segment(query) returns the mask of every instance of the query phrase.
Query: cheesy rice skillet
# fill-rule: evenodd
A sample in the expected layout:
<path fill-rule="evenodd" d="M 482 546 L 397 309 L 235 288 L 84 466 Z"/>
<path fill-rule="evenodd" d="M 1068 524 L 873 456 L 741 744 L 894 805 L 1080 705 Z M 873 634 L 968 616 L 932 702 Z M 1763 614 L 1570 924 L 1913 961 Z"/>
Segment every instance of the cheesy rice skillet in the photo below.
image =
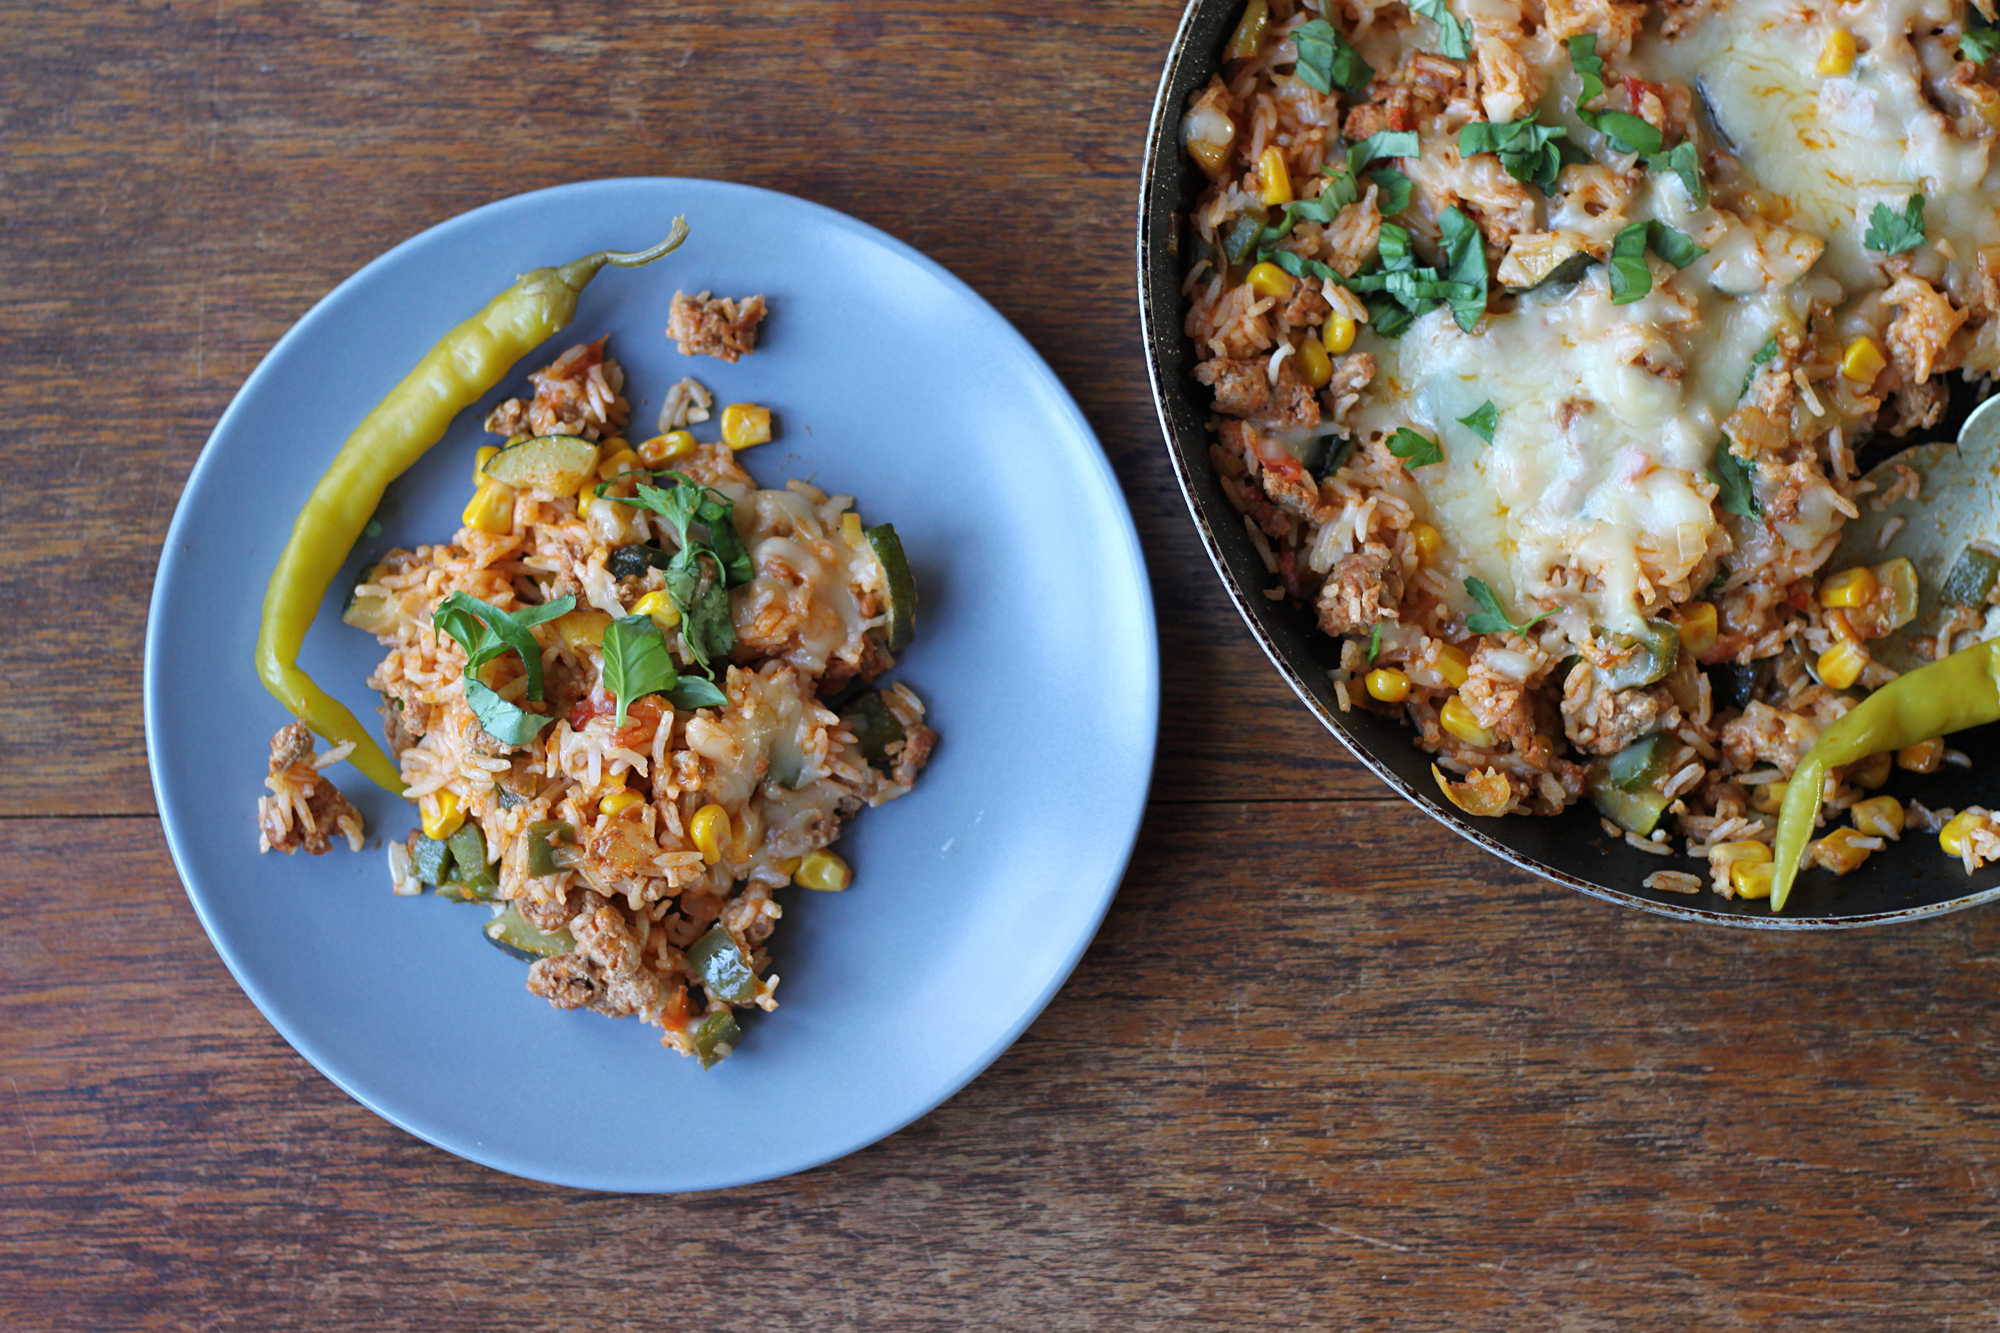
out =
<path fill-rule="evenodd" d="M 1820 734 L 1897 673 L 1870 649 L 1916 614 L 1917 574 L 1907 559 L 1830 566 L 1844 523 L 1922 486 L 1908 467 L 1887 487 L 1862 478 L 1862 463 L 1913 440 L 1946 410 L 1948 371 L 1983 380 L 2000 368 L 2000 217 L 1991 158 L 2000 112 L 2000 27 L 1965 0 L 1741 0 L 1737 4 L 1551 0 L 1249 0 L 1214 79 L 1188 100 L 1181 139 L 1211 183 L 1193 210 L 1186 330 L 1214 400 L 1212 460 L 1272 577 L 1267 596 L 1304 605 L 1341 645 L 1341 704 L 1406 717 L 1451 801 L 1471 814 L 1552 813 L 1588 796 L 1618 836 L 1663 858 L 1652 887 L 1697 893 L 1704 877 L 1671 868 L 1673 826 L 1723 897 L 1769 896 L 1772 827 L 1789 777 Z M 1812 863 L 1844 874 L 1912 826 L 1935 831 L 1969 869 L 2000 854 L 2000 828 L 1981 811 L 1931 811 L 1880 792 L 1896 764 L 1925 771 L 1963 759 L 1937 739 L 1834 771 L 1826 788 L 1836 827 L 1812 844 Z M 1991 557 L 1961 610 L 1916 649 L 1932 658 L 1993 634 Z"/>

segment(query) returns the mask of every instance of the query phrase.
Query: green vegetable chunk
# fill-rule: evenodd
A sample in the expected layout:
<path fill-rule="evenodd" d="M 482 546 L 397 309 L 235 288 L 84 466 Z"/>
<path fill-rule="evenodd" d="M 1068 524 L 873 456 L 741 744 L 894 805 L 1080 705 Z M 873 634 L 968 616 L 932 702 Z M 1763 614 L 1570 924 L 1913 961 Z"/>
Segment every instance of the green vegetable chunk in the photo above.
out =
<path fill-rule="evenodd" d="M 555 842 L 574 843 L 575 833 L 573 826 L 565 821 L 551 820 L 532 823 L 527 830 L 528 842 L 527 866 L 529 875 L 535 877 L 545 877 L 569 868 L 570 856 L 568 849 L 559 849 L 554 846 Z"/>
<path fill-rule="evenodd" d="M 1655 684 L 1673 671 L 1679 659 L 1680 641 L 1678 629 L 1666 621 L 1648 620 L 1638 635 L 1611 634 L 1602 636 L 1628 652 L 1614 667 L 1596 667 L 1604 688 L 1615 691 Z"/>
<path fill-rule="evenodd" d="M 889 601 L 888 614 L 888 648 L 891 653 L 901 652 L 914 638 L 918 595 L 915 581 L 896 530 L 891 524 L 880 524 L 866 530 L 866 536 L 883 569 Z"/>
<path fill-rule="evenodd" d="M 905 730 L 886 706 L 879 691 L 868 690 L 856 697 L 841 714 L 841 721 L 854 736 L 865 758 L 876 765 L 889 762 L 888 746 L 905 739 Z"/>
<path fill-rule="evenodd" d="M 499 887 L 495 869 L 487 861 L 487 846 L 482 832 L 477 824 L 468 820 L 447 839 L 454 868 L 451 882 L 438 886 L 439 895 L 455 901 L 490 901 Z"/>
<path fill-rule="evenodd" d="M 1975 547 L 1969 547 L 1962 554 L 1946 576 L 1939 590 L 1940 599 L 1947 604 L 1961 606 L 1980 606 L 1985 604 L 1996 581 L 2000 581 L 2000 558 L 1989 552 Z"/>
<path fill-rule="evenodd" d="M 504 448 L 486 463 L 483 470 L 487 477 L 511 486 L 522 488 L 532 487 L 552 495 L 572 496 L 593 473 L 598 465 L 599 448 L 594 442 L 576 436 L 551 435 L 532 438 Z"/>
<path fill-rule="evenodd" d="M 725 926 L 717 925 L 687 950 L 687 959 L 703 980 L 711 996 L 730 1003 L 744 1003 L 754 998 L 758 990 L 757 979 L 737 943 Z"/>
<path fill-rule="evenodd" d="M 1606 779 L 1613 785 L 1626 792 L 1638 791 L 1665 776 L 1663 770 L 1668 748 L 1661 736 L 1655 734 L 1636 741 L 1605 760 Z"/>
<path fill-rule="evenodd" d="M 707 1016 L 697 1028 L 694 1037 L 697 1058 L 704 1069 L 710 1068 L 731 1053 L 741 1039 L 741 1030 L 731 1011 L 720 1009 Z"/>
<path fill-rule="evenodd" d="M 518 958 L 529 961 L 562 955 L 576 949 L 576 940 L 566 928 L 551 932 L 541 930 L 521 915 L 516 905 L 510 902 L 501 913 L 487 922 L 483 928 L 484 936 L 497 947 Z"/>
<path fill-rule="evenodd" d="M 414 871 L 421 882 L 435 886 L 448 882 L 450 877 L 451 856 L 448 844 L 443 840 L 430 838 L 418 832 L 411 846 Z"/>
<path fill-rule="evenodd" d="M 1598 810 L 1620 828 L 1643 837 L 1653 832 L 1670 801 L 1653 787 L 1644 787 L 1635 791 L 1624 790 L 1610 780 L 1606 764 L 1601 762 L 1592 766 L 1584 789 Z"/>

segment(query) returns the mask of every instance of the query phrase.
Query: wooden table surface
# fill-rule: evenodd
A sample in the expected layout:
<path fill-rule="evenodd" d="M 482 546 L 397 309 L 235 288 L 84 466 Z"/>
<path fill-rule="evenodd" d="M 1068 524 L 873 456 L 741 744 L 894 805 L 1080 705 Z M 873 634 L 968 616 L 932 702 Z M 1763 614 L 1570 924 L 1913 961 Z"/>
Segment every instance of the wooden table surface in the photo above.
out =
<path fill-rule="evenodd" d="M 10 71 L 0 86 L 0 550 L 10 583 L 0 665 L 15 690 L 0 718 L 0 1087 L 0 1329 L 551 1329 L 1978 1328 L 2000 1324 L 2000 1056 L 1993 1019 L 2000 913 L 1985 910 L 1893 930 L 1789 938 L 1674 925 L 1534 882 L 1478 854 L 1381 790 L 1288 695 L 1225 601 L 1172 486 L 1140 363 L 1131 243 L 1142 130 L 1178 5 L 925 0 L 659 4 L 98 3 L 64 8 L 3 2 Z M 887 1141 L 799 1177 L 695 1197 L 609 1197 L 520 1182 L 436 1151 L 354 1104 L 287 1048 L 232 982 L 188 907 L 153 812 L 140 715 L 141 642 L 152 575 L 178 491 L 216 417 L 271 343 L 323 293 L 390 244 L 501 194 L 624 173 L 720 177 L 797 193 L 886 228 L 965 278 L 1023 330 L 1075 394 L 1109 451 L 1143 536 L 1159 607 L 1166 696 L 1150 813 L 1116 906 L 1072 979 L 1016 1046 L 955 1099 Z"/>

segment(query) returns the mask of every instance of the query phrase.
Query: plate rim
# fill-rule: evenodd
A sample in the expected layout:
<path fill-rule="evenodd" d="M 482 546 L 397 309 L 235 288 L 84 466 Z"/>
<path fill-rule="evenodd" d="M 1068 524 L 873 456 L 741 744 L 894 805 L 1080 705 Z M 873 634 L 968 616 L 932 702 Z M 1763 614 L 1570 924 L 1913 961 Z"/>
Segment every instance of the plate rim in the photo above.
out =
<path fill-rule="evenodd" d="M 1102 442 L 1068 388 L 1033 343 L 994 304 L 944 265 L 884 229 L 814 200 L 762 187 L 716 178 L 631 175 L 579 179 L 502 196 L 437 221 L 383 251 L 342 279 L 295 318 L 245 376 L 204 441 L 184 481 L 164 537 L 149 593 L 142 659 L 142 706 L 148 770 L 160 827 L 182 888 L 210 944 L 245 997 L 295 1053 L 354 1101 L 409 1135 L 456 1157 L 507 1175 L 558 1187 L 633 1194 L 691 1194 L 763 1183 L 817 1168 L 889 1138 L 949 1101 L 1008 1051 L 1066 984 L 1099 932 L 1130 866 L 1145 817 L 1157 758 L 1161 699 L 1161 661 L 1151 577 L 1129 503 Z M 165 709 L 157 664 L 163 649 L 162 604 L 180 566 L 189 511 L 187 501 L 218 463 L 218 443 L 231 431 L 247 397 L 330 304 L 411 249 L 444 241 L 493 213 L 564 194 L 630 185 L 693 186 L 773 199 L 805 209 L 821 223 L 880 246 L 941 284 L 956 300 L 985 311 L 1016 344 L 1031 377 L 1039 379 L 1072 431 L 1086 470 L 1101 484 L 1119 519 L 1116 543 L 1129 560 L 1141 642 L 1131 645 L 1143 668 L 1138 716 L 1150 718 L 1134 757 L 1135 780 L 1121 812 L 1116 801 L 1105 806 L 1107 846 L 1122 846 L 1086 915 L 1088 923 L 1059 955 L 1046 983 L 983 1050 L 893 1116 L 771 1165 L 686 1185 L 622 1184 L 574 1170 L 542 1169 L 487 1150 L 470 1136 L 451 1142 L 416 1126 L 386 1098 L 366 1094 L 286 1018 L 284 1008 L 246 977 L 233 949 L 226 945 L 188 868 L 191 863 L 163 774 L 160 739 Z"/>

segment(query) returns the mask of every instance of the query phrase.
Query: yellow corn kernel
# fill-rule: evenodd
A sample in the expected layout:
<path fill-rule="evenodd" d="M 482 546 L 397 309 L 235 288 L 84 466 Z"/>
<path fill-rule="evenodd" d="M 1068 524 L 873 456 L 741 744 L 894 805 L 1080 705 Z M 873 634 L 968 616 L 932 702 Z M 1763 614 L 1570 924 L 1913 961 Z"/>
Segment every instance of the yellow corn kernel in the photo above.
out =
<path fill-rule="evenodd" d="M 1719 860 L 1726 864 L 1771 862 L 1772 850 L 1768 844 L 1754 840 L 1740 840 L 1714 844 L 1707 849 L 1711 862 Z"/>
<path fill-rule="evenodd" d="M 1463 685 L 1469 676 L 1470 658 L 1464 651 L 1450 644 L 1439 644 L 1435 651 L 1434 669 L 1455 689 Z"/>
<path fill-rule="evenodd" d="M 1291 275 L 1274 263 L 1262 262 L 1252 267 L 1247 275 L 1246 280 L 1256 295 L 1281 299 L 1289 297 L 1293 291 L 1294 281 Z"/>
<path fill-rule="evenodd" d="M 852 870 L 842 857 L 824 850 L 814 850 L 803 857 L 793 876 L 796 882 L 809 889 L 824 891 L 842 891 L 852 884 Z"/>
<path fill-rule="evenodd" d="M 553 624 L 558 635 L 573 656 L 582 657 L 585 648 L 601 648 L 603 635 L 612 618 L 606 613 L 592 609 L 580 609 L 568 613 L 556 619 Z"/>
<path fill-rule="evenodd" d="M 1870 790 L 1880 788 L 1887 781 L 1891 771 L 1893 756 L 1888 752 L 1882 752 L 1868 757 L 1856 764 L 1847 766 L 1843 774 L 1843 780 Z"/>
<path fill-rule="evenodd" d="M 1329 316 L 1322 327 L 1321 338 L 1323 345 L 1328 352 L 1335 355 L 1346 353 L 1352 347 L 1357 331 L 1354 319 L 1343 313 L 1336 311 Z"/>
<path fill-rule="evenodd" d="M 1939 844 L 1946 853 L 1956 858 L 1963 855 L 1965 838 L 1979 817 L 1967 810 L 1955 816 L 1943 826 L 1939 834 Z"/>
<path fill-rule="evenodd" d="M 1858 802 L 1849 810 L 1855 828 L 1864 835 L 1898 839 L 1905 826 L 1906 819 L 1903 805 L 1893 796 L 1883 795 Z"/>
<path fill-rule="evenodd" d="M 795 856 L 794 857 L 782 858 L 772 863 L 775 868 L 789 879 L 795 875 L 803 861 L 803 857 Z"/>
<path fill-rule="evenodd" d="M 1897 750 L 1895 757 L 1896 767 L 1922 774 L 1933 773 L 1942 761 L 1944 746 L 1942 739 L 1933 739 Z"/>
<path fill-rule="evenodd" d="M 637 449 L 639 459 L 649 467 L 657 468 L 686 457 L 695 451 L 697 444 L 691 433 L 685 430 L 674 430 L 642 442 Z"/>
<path fill-rule="evenodd" d="M 864 529 L 858 514 L 853 512 L 842 514 L 841 525 L 842 538 L 849 547 L 859 549 L 864 543 Z"/>
<path fill-rule="evenodd" d="M 1855 35 L 1847 29 L 1837 28 L 1828 33 L 1816 65 L 1817 72 L 1829 76 L 1841 76 L 1850 73 L 1855 62 L 1857 47 Z"/>
<path fill-rule="evenodd" d="M 1772 891 L 1775 866 L 1768 862 L 1754 862 L 1742 861 L 1731 865 L 1729 873 L 1731 886 L 1737 899 L 1758 900 L 1769 898 Z"/>
<path fill-rule="evenodd" d="M 1781 781 L 1757 785 L 1753 790 L 1750 797 L 1750 806 L 1753 811 L 1766 814 L 1778 814 L 1781 810 L 1784 796 L 1788 786 L 1786 782 Z"/>
<path fill-rule="evenodd" d="M 1878 346 L 1872 338 L 1864 335 L 1855 338 L 1848 346 L 1842 358 L 1841 373 L 1850 380 L 1862 384 L 1870 384 L 1887 364 Z"/>
<path fill-rule="evenodd" d="M 1853 685 L 1869 661 L 1867 650 L 1852 642 L 1842 640 L 1821 654 L 1817 664 L 1819 678 L 1826 685 L 1834 689 L 1845 689 Z"/>
<path fill-rule="evenodd" d="M 639 455 L 629 448 L 620 448 L 614 451 L 607 452 L 597 467 L 597 476 L 600 481 L 609 481 L 627 471 L 641 471 L 644 466 Z"/>
<path fill-rule="evenodd" d="M 465 823 L 466 813 L 458 797 L 451 790 L 442 788 L 419 799 L 420 825 L 425 836 L 435 840 L 445 840 Z"/>
<path fill-rule="evenodd" d="M 681 617 L 679 611 L 674 606 L 666 590 L 660 589 L 646 593 L 632 607 L 632 614 L 649 616 L 660 629 L 669 629 L 679 624 Z"/>
<path fill-rule="evenodd" d="M 1418 523 L 1410 529 L 1412 540 L 1420 560 L 1427 563 L 1442 545 L 1442 535 L 1436 527 L 1427 523 Z"/>
<path fill-rule="evenodd" d="M 1265 149 L 1258 159 L 1257 172 L 1262 188 L 1262 202 L 1267 206 L 1277 206 L 1292 202 L 1294 197 L 1289 171 L 1282 150 L 1273 144 Z"/>
<path fill-rule="evenodd" d="M 1391 703 L 1401 702 L 1407 697 L 1412 686 L 1410 678 L 1402 671 L 1391 668 L 1377 668 L 1366 673 L 1364 680 L 1365 688 L 1370 696 L 1382 702 Z"/>
<path fill-rule="evenodd" d="M 462 523 L 467 527 L 493 535 L 505 535 L 513 530 L 514 490 L 505 484 L 488 480 L 480 486 L 462 513 Z"/>
<path fill-rule="evenodd" d="M 577 513 L 580 518 L 587 516 L 591 504 L 598 498 L 595 493 L 597 487 L 600 483 L 593 477 L 581 486 L 576 495 L 576 501 Z"/>
<path fill-rule="evenodd" d="M 624 811 L 643 804 L 646 798 L 638 792 L 626 790 L 611 793 L 600 800 L 599 809 L 602 814 L 611 817 L 615 817 Z"/>
<path fill-rule="evenodd" d="M 1695 658 L 1700 659 L 1715 649 L 1719 635 L 1717 609 L 1711 602 L 1695 601 L 1679 606 L 1676 616 L 1676 625 L 1683 649 Z"/>
<path fill-rule="evenodd" d="M 484 473 L 484 466 L 501 451 L 498 446 L 481 446 L 476 452 L 476 459 L 473 479 L 476 487 L 483 485 L 489 480 Z"/>
<path fill-rule="evenodd" d="M 1865 834 L 1853 828 L 1837 828 L 1808 847 L 1808 856 L 1812 861 L 1838 875 L 1850 873 L 1866 861 L 1873 849 L 1856 845 L 1857 841 L 1866 838 Z"/>
<path fill-rule="evenodd" d="M 1440 724 L 1448 733 L 1467 744 L 1480 747 L 1491 747 L 1497 744 L 1497 736 L 1480 725 L 1472 710 L 1457 695 L 1453 695 L 1440 710 L 1439 718 Z"/>
<path fill-rule="evenodd" d="M 1296 360 L 1300 370 L 1309 385 L 1315 389 L 1323 388 L 1330 382 L 1332 371 L 1331 361 L 1324 346 L 1317 338 L 1308 335 L 1297 345 Z"/>
<path fill-rule="evenodd" d="M 730 835 L 729 816 L 720 805 L 710 804 L 700 808 L 693 817 L 690 827 L 690 835 L 706 864 L 714 865 L 722 859 L 722 841 Z"/>
<path fill-rule="evenodd" d="M 1819 590 L 1819 602 L 1822 607 L 1855 608 L 1865 606 L 1874 597 L 1879 585 L 1873 570 L 1864 566 L 1859 566 L 1828 578 L 1821 583 Z"/>
<path fill-rule="evenodd" d="M 727 406 L 722 413 L 722 432 L 725 443 L 733 450 L 739 450 L 768 442 L 772 437 L 770 409 L 750 403 L 738 403 Z"/>

